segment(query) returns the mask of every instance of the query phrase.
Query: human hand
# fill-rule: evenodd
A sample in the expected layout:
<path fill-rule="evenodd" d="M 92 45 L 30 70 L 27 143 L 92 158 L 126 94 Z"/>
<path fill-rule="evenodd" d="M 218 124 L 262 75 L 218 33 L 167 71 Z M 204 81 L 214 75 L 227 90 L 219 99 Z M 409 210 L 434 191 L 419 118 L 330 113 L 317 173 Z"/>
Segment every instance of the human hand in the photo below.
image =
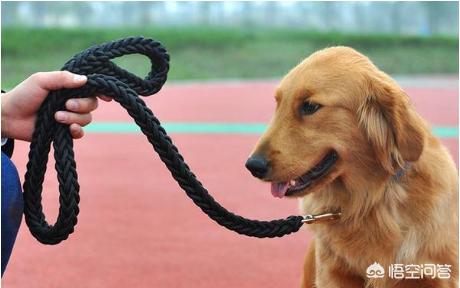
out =
<path fill-rule="evenodd" d="M 55 71 L 51 72 L 39 72 L 32 75 L 18 85 L 12 90 L 2 95 L 1 100 L 1 132 L 2 138 L 9 138 L 27 141 L 31 141 L 32 135 L 35 125 L 36 115 L 42 103 L 46 98 L 50 91 L 65 88 L 77 88 L 82 86 L 87 82 L 87 77 L 83 75 L 79 75 L 66 71 Z M 92 118 L 91 113 L 98 107 L 98 101 L 96 97 L 91 98 L 71 99 L 67 100 L 65 106 L 68 111 L 57 111 L 54 116 L 57 122 L 69 125 L 70 133 L 75 140 L 83 137 L 84 133 L 82 128 L 91 122 Z M 109 101 L 112 99 L 105 96 L 98 96 L 105 101 Z"/>

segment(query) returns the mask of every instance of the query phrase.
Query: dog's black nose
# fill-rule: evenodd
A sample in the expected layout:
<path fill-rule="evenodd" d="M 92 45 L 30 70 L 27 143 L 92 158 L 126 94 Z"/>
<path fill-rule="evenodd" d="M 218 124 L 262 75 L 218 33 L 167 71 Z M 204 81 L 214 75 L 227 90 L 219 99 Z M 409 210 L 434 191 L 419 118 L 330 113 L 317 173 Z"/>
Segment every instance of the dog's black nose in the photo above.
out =
<path fill-rule="evenodd" d="M 245 165 L 246 167 L 251 173 L 254 176 L 261 179 L 265 177 L 267 174 L 269 170 L 269 164 L 265 157 L 258 155 L 252 155 L 247 161 Z"/>

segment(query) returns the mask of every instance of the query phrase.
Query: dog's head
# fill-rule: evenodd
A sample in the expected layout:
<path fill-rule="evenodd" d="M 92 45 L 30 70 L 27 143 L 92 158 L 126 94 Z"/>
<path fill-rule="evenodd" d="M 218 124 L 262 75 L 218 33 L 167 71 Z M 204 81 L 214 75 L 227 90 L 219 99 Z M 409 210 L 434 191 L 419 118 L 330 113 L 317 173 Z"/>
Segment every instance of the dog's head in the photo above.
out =
<path fill-rule="evenodd" d="M 272 183 L 272 192 L 274 196 L 301 196 L 337 181 L 347 182 L 350 186 L 357 175 L 378 175 L 383 178 L 392 174 L 407 161 L 416 161 L 422 152 L 424 143 L 424 129 L 419 118 L 410 106 L 408 97 L 400 87 L 387 75 L 374 66 L 368 58 L 350 48 L 344 47 L 334 47 L 319 51 L 313 54 L 288 73 L 281 82 L 276 92 L 276 110 L 268 129 L 260 139 L 246 165 L 253 175 L 261 179 Z"/>

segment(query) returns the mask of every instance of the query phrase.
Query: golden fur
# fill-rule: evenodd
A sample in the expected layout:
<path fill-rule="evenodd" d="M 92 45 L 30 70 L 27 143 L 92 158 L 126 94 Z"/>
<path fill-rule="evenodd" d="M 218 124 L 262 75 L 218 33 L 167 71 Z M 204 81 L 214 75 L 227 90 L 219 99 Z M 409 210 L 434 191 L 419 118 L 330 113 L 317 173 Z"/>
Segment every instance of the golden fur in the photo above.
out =
<path fill-rule="evenodd" d="M 270 162 L 271 170 L 264 180 L 278 182 L 297 178 L 313 167 L 332 149 L 338 152 L 339 159 L 329 173 L 301 194 L 301 211 L 307 215 L 340 209 L 343 215 L 338 222 L 309 225 L 316 236 L 307 254 L 304 270 L 303 287 L 333 288 L 376 287 L 457 287 L 458 258 L 458 175 L 454 162 L 446 149 L 432 134 L 429 127 L 413 109 L 406 94 L 394 80 L 374 66 L 368 58 L 352 49 L 345 47 L 333 47 L 316 52 L 290 71 L 281 82 L 276 92 L 277 107 L 269 127 L 255 148 L 253 153 L 265 156 Z M 389 279 L 387 268 L 385 278 L 371 280 L 366 277 L 366 268 L 376 261 L 386 268 L 391 264 L 421 264 L 428 263 L 452 265 L 451 280 L 410 280 L 398 281 Z M 298 106 L 306 101 L 321 104 L 322 108 L 312 115 L 299 115 Z M 412 164 L 409 169 L 398 181 L 392 176 L 408 162 Z"/>

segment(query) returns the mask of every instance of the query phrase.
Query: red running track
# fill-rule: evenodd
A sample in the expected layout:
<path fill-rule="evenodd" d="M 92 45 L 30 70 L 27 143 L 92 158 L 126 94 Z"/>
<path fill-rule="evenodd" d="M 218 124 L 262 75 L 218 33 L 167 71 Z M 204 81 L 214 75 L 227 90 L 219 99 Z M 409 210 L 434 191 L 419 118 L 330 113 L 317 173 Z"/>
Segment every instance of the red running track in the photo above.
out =
<path fill-rule="evenodd" d="M 143 136 L 139 134 L 88 134 L 83 141 L 77 141 L 75 146 L 81 189 L 81 200 L 79 222 L 73 235 L 66 241 L 56 246 L 41 245 L 31 236 L 23 222 L 8 268 L 2 281 L 3 287 L 44 287 L 204 287 L 299 287 L 304 254 L 312 235 L 307 230 L 279 239 L 257 239 L 240 236 L 219 226 L 210 220 L 184 195 Z M 244 216 L 260 219 L 272 219 L 297 214 L 297 201 L 273 199 L 268 186 L 255 180 L 244 168 L 246 158 L 257 139 L 257 135 L 182 135 L 172 137 L 192 169 L 217 200 L 228 209 Z M 268 122 L 274 105 L 273 96 L 274 82 L 247 82 L 247 83 L 167 85 L 161 93 L 147 100 L 148 104 L 162 121 L 221 122 Z M 408 87 L 408 91 L 421 114 L 433 124 L 457 126 L 458 112 L 458 89 L 427 88 L 421 89 Z M 46 212 L 52 223 L 57 213 L 58 193 L 54 170 L 47 174 L 43 198 Z M 101 105 L 95 116 L 95 121 L 131 121 L 115 103 Z M 23 176 L 26 163 L 27 144 L 18 143 L 13 158 Z M 458 139 L 443 140 L 457 160 L 458 156 Z"/>

